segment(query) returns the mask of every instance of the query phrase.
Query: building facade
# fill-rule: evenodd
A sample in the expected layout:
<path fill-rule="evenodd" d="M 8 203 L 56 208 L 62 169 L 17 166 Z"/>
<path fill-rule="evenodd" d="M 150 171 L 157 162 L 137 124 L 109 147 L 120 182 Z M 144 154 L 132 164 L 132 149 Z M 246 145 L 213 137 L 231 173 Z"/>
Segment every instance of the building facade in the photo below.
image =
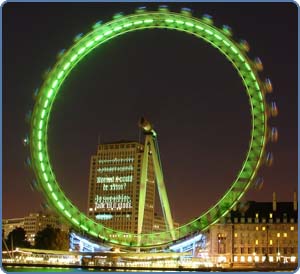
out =
<path fill-rule="evenodd" d="M 26 233 L 26 237 L 27 241 L 29 241 L 31 245 L 35 245 L 35 237 L 38 231 L 41 231 L 49 225 L 55 228 L 59 228 L 63 231 L 68 231 L 69 227 L 61 222 L 59 218 L 55 215 L 51 213 L 44 213 L 38 212 L 40 213 L 30 213 L 29 215 L 22 218 L 6 219 L 2 220 L 2 227 L 4 231 L 4 238 L 7 238 L 8 234 L 15 228 L 20 227 L 24 229 Z"/>
<path fill-rule="evenodd" d="M 89 217 L 106 226 L 120 231 L 124 231 L 133 233 L 137 233 L 138 219 L 139 194 L 140 188 L 140 178 L 142 169 L 144 146 L 138 142 L 130 141 L 122 141 L 114 143 L 102 144 L 98 146 L 97 154 L 91 157 L 88 198 L 88 206 L 87 213 Z M 142 232 L 151 232 L 153 228 L 155 197 L 155 178 L 152 159 L 150 156 L 148 162 L 146 197 L 145 208 Z"/>
<path fill-rule="evenodd" d="M 208 248 L 210 255 L 215 262 L 222 263 L 247 264 L 263 263 L 267 262 L 272 263 L 296 263 L 298 259 L 298 217 L 297 202 L 295 198 L 293 202 L 277 202 L 275 194 L 273 194 L 273 202 L 249 202 L 238 210 L 233 210 L 217 224 L 211 226 L 208 234 L 209 240 Z"/>

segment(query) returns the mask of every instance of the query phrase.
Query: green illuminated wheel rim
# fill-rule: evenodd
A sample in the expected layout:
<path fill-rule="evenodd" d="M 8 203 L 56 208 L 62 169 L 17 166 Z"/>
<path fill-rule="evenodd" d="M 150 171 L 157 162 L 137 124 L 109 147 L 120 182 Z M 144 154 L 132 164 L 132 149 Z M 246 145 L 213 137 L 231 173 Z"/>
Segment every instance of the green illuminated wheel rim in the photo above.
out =
<path fill-rule="evenodd" d="M 59 214 L 65 217 L 73 227 L 86 233 L 93 237 L 99 238 L 113 244 L 136 247 L 150 247 L 168 244 L 172 241 L 170 230 L 158 233 L 142 234 L 140 245 L 138 245 L 138 235 L 114 230 L 102 225 L 89 218 L 83 213 L 68 199 L 57 181 L 49 159 L 47 143 L 47 129 L 52 106 L 63 82 L 77 64 L 91 51 L 107 41 L 125 33 L 139 30 L 160 28 L 181 31 L 193 35 L 204 40 L 220 51 L 234 66 L 241 78 L 247 92 L 249 99 L 252 121 L 251 135 L 248 151 L 241 169 L 233 182 L 222 198 L 211 208 L 194 220 L 174 230 L 177 239 L 181 238 L 197 231 L 204 231 L 228 212 L 241 199 L 252 183 L 262 162 L 267 139 L 267 107 L 265 99 L 266 85 L 260 80 L 257 72 L 258 66 L 247 57 L 245 45 L 234 42 L 231 37 L 230 32 L 227 28 L 219 29 L 212 25 L 212 21 L 208 16 L 201 19 L 192 17 L 188 11 L 184 10 L 180 13 L 174 13 L 160 7 L 159 11 L 151 11 L 139 10 L 134 14 L 126 16 L 115 16 L 113 20 L 103 25 L 96 24 L 90 32 L 84 36 L 79 38 L 71 48 L 63 54 L 44 82 L 37 97 L 31 119 L 30 144 L 32 163 L 37 179 L 46 198 Z"/>

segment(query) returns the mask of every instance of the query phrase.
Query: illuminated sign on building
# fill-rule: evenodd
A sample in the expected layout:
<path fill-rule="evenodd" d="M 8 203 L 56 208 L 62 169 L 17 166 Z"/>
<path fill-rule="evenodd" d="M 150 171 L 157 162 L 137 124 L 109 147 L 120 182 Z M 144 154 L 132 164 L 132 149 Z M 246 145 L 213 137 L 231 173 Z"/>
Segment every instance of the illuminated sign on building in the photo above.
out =
<path fill-rule="evenodd" d="M 132 208 L 131 203 L 131 197 L 127 195 L 121 194 L 117 194 L 119 195 L 111 196 L 102 196 L 96 195 L 95 202 L 95 209 L 107 209 L 114 210 L 127 208 L 128 209 Z"/>

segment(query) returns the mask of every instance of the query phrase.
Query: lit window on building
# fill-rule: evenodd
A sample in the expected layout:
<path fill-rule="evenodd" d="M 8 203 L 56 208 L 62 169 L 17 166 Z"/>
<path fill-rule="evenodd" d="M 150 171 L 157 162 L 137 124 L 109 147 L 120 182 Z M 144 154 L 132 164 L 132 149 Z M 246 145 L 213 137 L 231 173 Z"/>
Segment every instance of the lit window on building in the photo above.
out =
<path fill-rule="evenodd" d="M 287 237 L 287 233 L 285 233 L 284 232 L 283 237 Z"/>
<path fill-rule="evenodd" d="M 270 220 L 271 219 L 273 218 L 273 214 L 271 212 L 269 215 Z"/>
<path fill-rule="evenodd" d="M 264 232 L 266 229 L 266 227 L 263 226 L 262 229 Z"/>
<path fill-rule="evenodd" d="M 292 231 L 294 231 L 294 226 L 291 226 L 290 229 Z"/>
<path fill-rule="evenodd" d="M 236 232 L 234 235 L 234 237 L 237 237 L 238 236 Z"/>
<path fill-rule="evenodd" d="M 255 218 L 259 218 L 259 214 L 257 212 L 255 215 Z"/>
<path fill-rule="evenodd" d="M 256 231 L 260 230 L 259 229 L 258 225 L 257 227 L 256 225 Z"/>
<path fill-rule="evenodd" d="M 258 239 L 256 239 L 255 242 L 256 245 L 258 245 Z"/>
<path fill-rule="evenodd" d="M 273 240 L 270 240 L 269 244 L 272 245 L 273 244 Z"/>
<path fill-rule="evenodd" d="M 241 256 L 241 262 L 245 262 L 245 257 L 243 256 Z"/>
<path fill-rule="evenodd" d="M 277 233 L 277 237 L 279 238 L 280 237 L 280 233 Z"/>

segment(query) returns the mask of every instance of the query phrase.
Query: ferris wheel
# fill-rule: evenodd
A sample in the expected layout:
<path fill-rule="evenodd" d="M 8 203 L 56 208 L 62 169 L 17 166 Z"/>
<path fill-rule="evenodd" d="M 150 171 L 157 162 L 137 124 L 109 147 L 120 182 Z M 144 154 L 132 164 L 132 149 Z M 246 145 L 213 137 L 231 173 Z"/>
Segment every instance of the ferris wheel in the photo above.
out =
<path fill-rule="evenodd" d="M 259 58 L 252 61 L 247 55 L 249 44 L 244 40 L 237 42 L 233 40 L 231 29 L 227 26 L 218 27 L 214 26 L 212 18 L 208 15 L 204 15 L 200 18 L 193 17 L 191 11 L 183 7 L 180 12 L 172 12 L 165 6 L 160 6 L 157 11 L 149 11 L 144 7 L 136 9 L 135 13 L 128 15 L 116 14 L 111 21 L 104 24 L 97 22 L 86 35 L 80 35 L 76 37 L 75 42 L 67 51 L 61 53 L 58 61 L 48 75 L 36 96 L 36 100 L 30 120 L 30 134 L 27 141 L 30 145 L 31 161 L 39 186 L 52 207 L 61 215 L 76 229 L 83 231 L 92 237 L 106 241 L 111 244 L 127 247 L 143 247 L 148 248 L 165 245 L 177 239 L 183 238 L 192 233 L 206 230 L 229 212 L 241 199 L 251 186 L 260 187 L 257 182 L 259 168 L 264 164 L 270 165 L 273 160 L 272 154 L 265 152 L 267 141 L 276 141 L 278 137 L 277 129 L 273 127 L 268 127 L 268 118 L 277 115 L 278 111 L 275 102 L 267 103 L 267 94 L 272 92 L 272 85 L 269 79 L 260 80 L 259 72 L 264 68 Z M 166 231 L 155 233 L 137 234 L 114 230 L 99 223 L 88 217 L 75 206 L 65 194 L 56 178 L 48 155 L 47 136 L 47 130 L 53 104 L 57 95 L 61 90 L 62 84 L 66 78 L 70 76 L 72 70 L 88 54 L 113 38 L 134 31 L 141 31 L 148 29 L 166 29 L 180 32 L 194 36 L 208 43 L 215 48 L 228 59 L 239 75 L 249 99 L 249 103 L 251 114 L 251 136 L 249 142 L 249 146 L 242 165 L 233 182 L 218 202 L 197 218 L 177 228 L 169 225 Z"/>

